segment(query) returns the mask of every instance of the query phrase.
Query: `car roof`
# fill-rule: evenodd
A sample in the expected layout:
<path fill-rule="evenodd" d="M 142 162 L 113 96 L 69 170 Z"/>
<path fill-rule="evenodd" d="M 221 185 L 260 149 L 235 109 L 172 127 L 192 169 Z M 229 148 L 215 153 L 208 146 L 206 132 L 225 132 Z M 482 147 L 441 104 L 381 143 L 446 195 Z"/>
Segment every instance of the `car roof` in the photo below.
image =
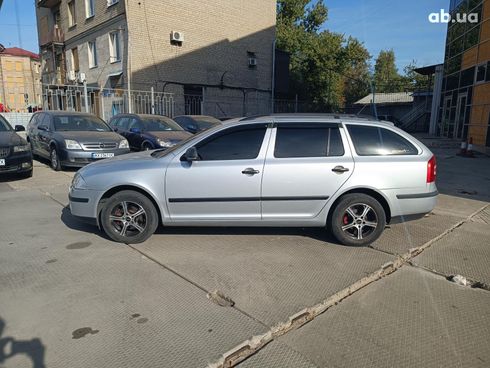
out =
<path fill-rule="evenodd" d="M 65 111 L 57 110 L 56 111 L 50 110 L 42 110 L 44 111 L 39 111 L 35 113 L 37 114 L 44 113 L 49 114 L 55 116 L 61 115 L 66 116 L 97 116 L 95 115 L 90 113 L 82 112 Z"/>

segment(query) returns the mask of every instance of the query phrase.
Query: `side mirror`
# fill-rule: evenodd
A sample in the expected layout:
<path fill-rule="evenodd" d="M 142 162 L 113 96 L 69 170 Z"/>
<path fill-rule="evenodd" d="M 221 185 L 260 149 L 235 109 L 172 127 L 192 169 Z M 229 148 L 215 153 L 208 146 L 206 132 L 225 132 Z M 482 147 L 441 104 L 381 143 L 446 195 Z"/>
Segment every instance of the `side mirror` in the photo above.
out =
<path fill-rule="evenodd" d="M 191 124 L 187 126 L 187 130 L 192 133 L 194 134 L 197 133 L 198 129 L 196 125 L 192 124 Z"/>
<path fill-rule="evenodd" d="M 142 131 L 138 128 L 131 128 L 130 131 L 131 133 L 140 134 L 141 132 Z"/>
<path fill-rule="evenodd" d="M 184 155 L 181 157 L 181 161 L 186 161 L 190 162 L 194 161 L 198 161 L 200 160 L 196 147 L 191 147 L 189 148 L 188 148 Z"/>
<path fill-rule="evenodd" d="M 44 125 L 40 125 L 39 127 L 38 125 L 38 130 L 44 131 L 48 131 L 48 127 Z"/>
<path fill-rule="evenodd" d="M 14 128 L 16 132 L 24 131 L 26 130 L 24 126 L 20 125 L 15 125 L 15 128 Z"/>

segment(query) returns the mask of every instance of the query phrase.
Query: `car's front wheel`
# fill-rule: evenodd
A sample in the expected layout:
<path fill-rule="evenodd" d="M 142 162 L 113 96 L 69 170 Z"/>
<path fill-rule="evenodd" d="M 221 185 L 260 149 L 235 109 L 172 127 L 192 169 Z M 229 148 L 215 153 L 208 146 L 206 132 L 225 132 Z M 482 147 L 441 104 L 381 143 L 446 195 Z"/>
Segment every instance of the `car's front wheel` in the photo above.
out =
<path fill-rule="evenodd" d="M 112 240 L 128 244 L 140 243 L 148 239 L 154 233 L 158 226 L 158 213 L 152 201 L 144 195 L 135 191 L 122 191 L 115 194 L 106 201 L 101 212 L 100 222 L 105 232 Z"/>
<path fill-rule="evenodd" d="M 58 153 L 55 147 L 51 147 L 50 154 L 50 160 L 51 168 L 56 171 L 60 171 L 62 168 Z"/>
<path fill-rule="evenodd" d="M 386 215 L 383 207 L 376 199 L 368 195 L 360 193 L 346 194 L 335 207 L 332 214 L 330 226 L 334 236 L 341 244 L 352 246 L 365 246 L 370 244 L 380 237 L 386 225 Z"/>

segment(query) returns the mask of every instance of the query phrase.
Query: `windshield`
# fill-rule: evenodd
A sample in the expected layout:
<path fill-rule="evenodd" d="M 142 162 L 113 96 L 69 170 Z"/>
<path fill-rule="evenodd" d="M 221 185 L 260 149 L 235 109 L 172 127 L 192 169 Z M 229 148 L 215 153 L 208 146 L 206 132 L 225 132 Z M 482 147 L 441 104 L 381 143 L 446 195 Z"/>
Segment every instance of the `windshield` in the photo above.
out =
<path fill-rule="evenodd" d="M 88 115 L 61 115 L 59 116 L 54 116 L 54 130 L 59 131 L 92 131 L 107 132 L 112 131 L 110 127 L 100 119 L 96 117 Z"/>
<path fill-rule="evenodd" d="M 176 123 L 172 119 L 164 117 L 158 116 L 154 116 L 150 117 L 142 117 L 141 120 L 146 131 L 182 131 L 183 129 Z"/>
<path fill-rule="evenodd" d="M 160 158 L 165 156 L 176 149 L 181 147 L 184 143 L 185 144 L 190 141 L 195 139 L 198 140 L 200 136 L 204 135 L 209 133 L 209 129 L 190 136 L 187 138 L 179 142 L 174 146 L 170 148 L 166 149 L 159 149 L 154 151 L 151 155 L 156 158 Z"/>
<path fill-rule="evenodd" d="M 200 130 L 201 129 L 208 129 L 212 127 L 221 123 L 220 121 L 212 117 L 202 116 L 198 117 L 194 117 L 193 119 Z"/>
<path fill-rule="evenodd" d="M 6 120 L 1 116 L 0 117 L 0 132 L 11 131 L 12 131 L 12 128 Z"/>

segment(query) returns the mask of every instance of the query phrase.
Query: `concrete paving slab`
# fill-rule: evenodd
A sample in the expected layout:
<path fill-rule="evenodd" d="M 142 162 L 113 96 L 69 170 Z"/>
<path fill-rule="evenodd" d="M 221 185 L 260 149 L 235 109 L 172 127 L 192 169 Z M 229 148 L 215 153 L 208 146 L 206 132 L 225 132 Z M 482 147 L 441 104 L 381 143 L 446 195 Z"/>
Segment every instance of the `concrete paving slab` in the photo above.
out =
<path fill-rule="evenodd" d="M 261 228 L 247 229 L 184 228 L 180 229 L 165 228 L 141 245 L 137 246 L 140 251 L 208 290 L 218 289 L 235 301 L 237 307 L 270 326 L 277 324 L 305 307 L 313 305 L 319 302 L 379 268 L 385 263 L 395 258 L 368 248 L 347 247 L 326 242 L 323 230 L 267 229 Z"/>
<path fill-rule="evenodd" d="M 462 275 L 475 281 L 479 281 L 490 285 L 490 227 L 488 224 L 476 222 L 467 222 L 452 232 L 450 237 L 445 237 L 436 242 L 428 249 L 414 259 L 414 263 L 448 276 L 451 275 Z"/>
<path fill-rule="evenodd" d="M 110 242 L 72 219 L 60 205 L 37 191 L 25 190 L 0 194 L 1 235 L 0 240 L 0 339 L 8 345 L 6 349 L 15 354 L 1 362 L 2 368 L 33 367 L 32 361 L 43 362 L 44 366 L 52 368 L 105 367 L 202 367 L 218 358 L 223 353 L 253 335 L 264 332 L 266 328 L 237 310 L 216 305 L 206 297 L 206 293 L 126 246 Z"/>
<path fill-rule="evenodd" d="M 409 249 L 421 246 L 427 242 L 443 233 L 464 218 L 433 212 L 420 219 L 412 221 L 408 221 L 403 223 L 390 225 L 378 240 L 371 245 L 375 249 L 377 249 L 394 254 L 403 254 L 407 253 Z"/>
<path fill-rule="evenodd" d="M 488 291 L 459 286 L 431 273 L 417 268 L 406 266 L 392 274 L 368 286 L 329 310 L 301 328 L 285 335 L 278 340 L 306 357 L 319 367 L 488 367 L 490 363 L 490 351 L 487 346 L 490 339 L 490 295 Z"/>
<path fill-rule="evenodd" d="M 452 195 L 439 194 L 437 201 L 436 208 L 434 209 L 434 213 L 442 215 L 456 216 L 461 217 L 467 217 L 471 215 L 488 204 L 488 201 L 484 201 L 476 200 L 467 195 L 463 198 Z"/>
<path fill-rule="evenodd" d="M 273 341 L 262 349 L 259 353 L 252 356 L 237 366 L 239 368 L 319 368 L 311 362 L 303 355 L 284 344 L 277 341 Z"/>

